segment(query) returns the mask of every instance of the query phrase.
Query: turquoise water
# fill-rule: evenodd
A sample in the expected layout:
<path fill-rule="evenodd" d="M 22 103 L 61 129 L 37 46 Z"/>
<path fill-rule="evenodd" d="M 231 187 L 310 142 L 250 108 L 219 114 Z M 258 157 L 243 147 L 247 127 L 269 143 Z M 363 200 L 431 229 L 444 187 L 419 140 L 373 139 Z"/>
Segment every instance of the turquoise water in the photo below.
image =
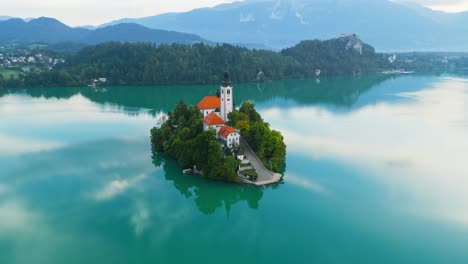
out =
<path fill-rule="evenodd" d="M 288 149 L 286 171 L 282 183 L 262 188 L 224 184 L 184 175 L 174 162 L 159 155 L 151 156 L 148 131 L 163 113 L 168 111 L 181 99 L 193 104 L 206 94 L 215 94 L 216 86 L 122 87 L 93 89 L 63 88 L 33 89 L 0 92 L 0 263 L 297 263 L 468 263 L 468 253 L 468 78 L 441 76 L 368 76 L 236 85 L 235 104 L 252 99 L 266 121 L 283 133 Z"/>

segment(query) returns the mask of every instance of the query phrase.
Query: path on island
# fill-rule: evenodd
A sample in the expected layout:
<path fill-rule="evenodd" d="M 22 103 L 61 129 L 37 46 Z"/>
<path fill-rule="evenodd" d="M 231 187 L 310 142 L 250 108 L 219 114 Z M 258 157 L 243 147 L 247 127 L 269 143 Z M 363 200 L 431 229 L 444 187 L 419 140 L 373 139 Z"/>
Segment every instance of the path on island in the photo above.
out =
<path fill-rule="evenodd" d="M 258 175 L 257 179 L 255 182 L 247 181 L 246 182 L 253 184 L 257 186 L 261 186 L 276 183 L 280 181 L 282 176 L 281 174 L 272 172 L 266 168 L 248 144 L 242 137 L 241 140 L 241 144 L 244 148 L 244 153 L 245 157 L 249 160 L 256 171 Z"/>

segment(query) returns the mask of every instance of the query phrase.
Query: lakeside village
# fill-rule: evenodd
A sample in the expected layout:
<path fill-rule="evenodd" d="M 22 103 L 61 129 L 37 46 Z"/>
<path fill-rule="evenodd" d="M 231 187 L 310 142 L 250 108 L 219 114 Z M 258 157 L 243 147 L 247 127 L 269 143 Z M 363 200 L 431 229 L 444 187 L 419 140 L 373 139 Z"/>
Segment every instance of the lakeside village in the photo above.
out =
<path fill-rule="evenodd" d="M 15 76 L 21 73 L 26 74 L 32 72 L 44 70 L 53 70 L 58 64 L 65 63 L 65 60 L 61 58 L 54 58 L 53 56 L 44 54 L 40 51 L 24 49 L 20 48 L 10 49 L 4 46 L 0 46 L 0 70 L 7 71 L 12 75 Z M 3 76 L 6 77 L 11 77 L 9 76 Z"/>
<path fill-rule="evenodd" d="M 253 103 L 247 102 L 243 103 L 239 110 L 236 110 L 234 104 L 233 91 L 228 72 L 224 72 L 224 80 L 216 96 L 206 96 L 195 106 L 188 107 L 182 102 L 167 116 L 160 126 L 152 129 L 151 136 L 153 150 L 167 154 L 176 159 L 181 166 L 187 168 L 183 172 L 187 174 L 199 174 L 207 178 L 232 182 L 253 184 L 259 186 L 275 183 L 281 180 L 282 175 L 278 173 L 282 168 L 285 161 L 286 148 L 281 135 L 278 131 L 270 130 L 269 125 L 262 120 L 259 114 L 255 111 Z"/>

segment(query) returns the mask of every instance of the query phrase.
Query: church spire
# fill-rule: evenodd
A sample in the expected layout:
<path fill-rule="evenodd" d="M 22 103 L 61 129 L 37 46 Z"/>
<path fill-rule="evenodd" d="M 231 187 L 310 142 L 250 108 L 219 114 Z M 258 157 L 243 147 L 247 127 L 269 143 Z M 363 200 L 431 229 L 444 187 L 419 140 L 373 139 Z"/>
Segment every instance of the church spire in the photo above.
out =
<path fill-rule="evenodd" d="M 229 75 L 227 63 L 225 66 L 224 76 L 223 87 L 226 87 L 231 86 L 231 83 Z"/>
<path fill-rule="evenodd" d="M 232 112 L 234 110 L 233 101 L 233 87 L 231 86 L 231 82 L 229 77 L 229 73 L 227 69 L 227 64 L 225 67 L 224 78 L 224 80 L 221 87 L 220 87 L 219 91 L 221 102 L 220 112 L 220 116 L 226 123 L 228 120 L 228 114 Z"/>

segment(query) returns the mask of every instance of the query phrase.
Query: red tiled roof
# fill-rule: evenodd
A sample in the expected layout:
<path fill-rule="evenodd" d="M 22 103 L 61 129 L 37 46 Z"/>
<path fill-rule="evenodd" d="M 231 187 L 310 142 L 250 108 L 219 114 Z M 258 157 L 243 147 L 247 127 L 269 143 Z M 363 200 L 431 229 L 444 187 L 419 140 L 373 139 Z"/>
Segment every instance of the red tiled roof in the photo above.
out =
<path fill-rule="evenodd" d="M 225 126 L 221 128 L 218 134 L 223 137 L 226 138 L 230 135 L 229 134 L 233 133 L 237 133 L 237 131 L 233 128 L 229 126 Z"/>
<path fill-rule="evenodd" d="M 224 125 L 225 123 L 218 115 L 213 112 L 203 118 L 203 122 L 208 125 L 219 125 L 223 124 Z"/>
<path fill-rule="evenodd" d="M 216 96 L 207 96 L 203 98 L 197 105 L 200 110 L 211 109 L 216 109 L 221 107 L 221 103 L 220 98 L 219 98 Z"/>

